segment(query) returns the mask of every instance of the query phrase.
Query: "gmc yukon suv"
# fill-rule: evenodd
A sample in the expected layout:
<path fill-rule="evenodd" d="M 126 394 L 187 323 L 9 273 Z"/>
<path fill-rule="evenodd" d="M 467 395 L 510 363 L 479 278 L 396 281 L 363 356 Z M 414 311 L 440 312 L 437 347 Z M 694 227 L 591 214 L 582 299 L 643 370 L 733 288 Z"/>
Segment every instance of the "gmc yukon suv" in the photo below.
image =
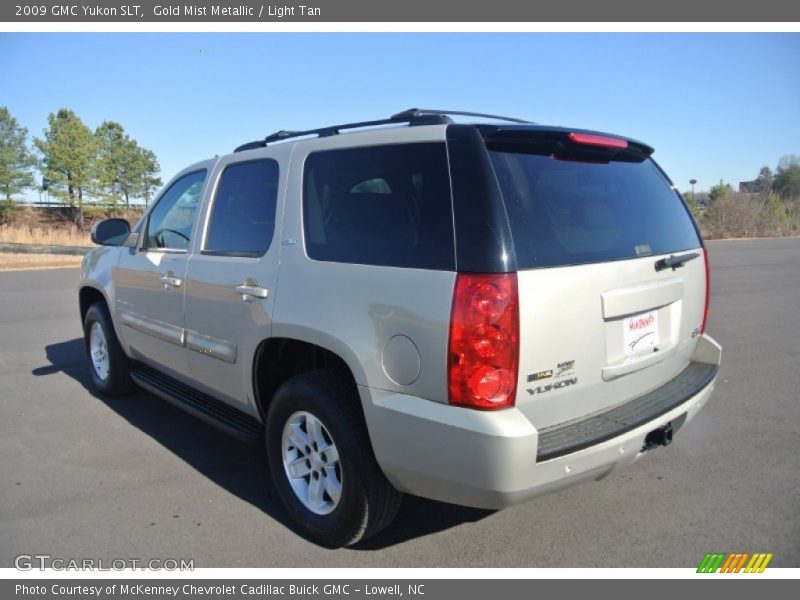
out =
<path fill-rule="evenodd" d="M 581 481 L 600 478 L 670 440 L 703 407 L 713 388 L 722 352 L 706 331 L 709 294 L 708 255 L 689 211 L 645 144 L 619 136 L 477 114 L 411 109 L 387 119 L 295 132 L 282 131 L 238 148 L 234 153 L 193 164 L 175 176 L 131 232 L 125 220 L 106 220 L 92 230 L 97 247 L 84 260 L 78 300 L 94 384 L 102 394 L 122 395 L 135 384 L 244 439 L 263 441 L 275 489 L 300 530 L 313 541 L 331 547 L 352 544 L 383 529 L 394 518 L 404 492 L 467 506 L 499 509 Z M 477 124 L 454 123 L 451 115 L 472 115 Z"/>

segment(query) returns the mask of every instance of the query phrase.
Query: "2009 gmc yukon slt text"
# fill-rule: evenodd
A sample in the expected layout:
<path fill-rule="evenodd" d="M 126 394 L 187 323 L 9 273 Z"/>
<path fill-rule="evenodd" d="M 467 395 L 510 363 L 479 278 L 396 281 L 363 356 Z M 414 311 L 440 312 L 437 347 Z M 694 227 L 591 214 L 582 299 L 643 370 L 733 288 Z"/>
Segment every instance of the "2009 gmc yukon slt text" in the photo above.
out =
<path fill-rule="evenodd" d="M 171 181 L 132 231 L 122 220 L 103 220 L 92 232 L 98 247 L 84 259 L 79 299 L 94 385 L 104 394 L 123 395 L 134 383 L 243 438 L 264 440 L 273 482 L 291 517 L 310 539 L 327 546 L 349 545 L 381 530 L 394 518 L 404 492 L 467 506 L 500 509 L 541 493 L 605 475 L 663 444 L 696 415 L 711 394 L 721 356 L 720 346 L 705 333 L 709 296 L 707 253 L 690 213 L 645 144 L 622 137 L 500 118 L 476 124 L 454 123 L 445 112 L 411 109 L 387 119 L 298 132 L 281 132 L 184 169 Z"/>

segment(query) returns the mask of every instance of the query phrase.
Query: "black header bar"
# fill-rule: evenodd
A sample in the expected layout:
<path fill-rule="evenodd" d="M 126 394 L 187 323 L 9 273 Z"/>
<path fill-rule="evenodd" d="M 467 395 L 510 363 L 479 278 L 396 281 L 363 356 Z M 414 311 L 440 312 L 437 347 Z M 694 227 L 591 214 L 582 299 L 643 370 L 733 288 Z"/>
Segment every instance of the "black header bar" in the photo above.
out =
<path fill-rule="evenodd" d="M 572 0 L 568 2 L 495 0 L 480 3 L 454 0 L 404 0 L 400 3 L 375 0 L 311 0 L 276 2 L 262 0 L 216 1 L 197 0 L 191 1 L 105 0 L 78 2 L 67 0 L 13 0 L 0 3 L 0 21 L 44 23 L 73 22 L 121 22 L 134 23 L 179 22 L 199 23 L 208 22 L 305 22 L 310 23 L 339 22 L 437 22 L 441 23 L 498 22 L 691 22 L 720 23 L 767 22 L 800 22 L 800 3 L 783 0 L 762 0 L 757 3 L 740 3 L 721 0 L 672 0 L 665 2 L 634 0 Z"/>

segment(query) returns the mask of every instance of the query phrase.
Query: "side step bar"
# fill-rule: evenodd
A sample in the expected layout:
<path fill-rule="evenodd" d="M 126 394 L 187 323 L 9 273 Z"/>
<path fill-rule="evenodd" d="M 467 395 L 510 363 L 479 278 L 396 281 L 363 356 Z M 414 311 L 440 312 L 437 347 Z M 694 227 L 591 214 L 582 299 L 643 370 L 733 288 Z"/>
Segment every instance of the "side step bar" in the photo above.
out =
<path fill-rule="evenodd" d="M 539 443 L 537 455 L 537 463 L 575 452 L 615 437 L 657 418 L 688 400 L 712 382 L 718 371 L 719 365 L 693 362 L 675 378 L 661 387 L 633 400 L 604 412 L 542 429 L 539 433 Z"/>
<path fill-rule="evenodd" d="M 131 377 L 142 388 L 237 438 L 247 442 L 260 442 L 263 438 L 263 425 L 255 418 L 208 395 L 178 381 L 149 366 L 137 362 L 131 366 Z"/>

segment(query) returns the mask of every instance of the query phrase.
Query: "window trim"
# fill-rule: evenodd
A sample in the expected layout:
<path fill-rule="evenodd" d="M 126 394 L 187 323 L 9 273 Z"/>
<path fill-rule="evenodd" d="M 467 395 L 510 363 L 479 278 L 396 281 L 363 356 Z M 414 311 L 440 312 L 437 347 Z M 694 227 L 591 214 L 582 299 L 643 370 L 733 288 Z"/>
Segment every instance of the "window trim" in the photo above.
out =
<path fill-rule="evenodd" d="M 199 254 L 205 256 L 214 256 L 230 258 L 251 258 L 256 259 L 263 258 L 272 248 L 278 226 L 278 210 L 280 195 L 281 166 L 279 161 L 271 157 L 262 157 L 232 162 L 225 165 L 216 178 L 214 190 L 209 204 L 202 242 Z M 212 250 L 207 249 L 208 240 L 220 185 L 225 172 L 231 167 L 256 162 L 271 162 L 276 165 L 278 174 L 275 207 L 275 224 L 273 228 L 272 236 L 265 250 L 261 253 L 244 251 Z"/>
<path fill-rule="evenodd" d="M 200 250 L 200 254 L 206 256 L 232 257 L 247 258 L 263 258 L 269 249 L 269 247 L 263 253 L 240 251 L 210 250 L 206 250 L 204 249 Z"/>
<path fill-rule="evenodd" d="M 145 222 L 140 233 L 140 239 L 137 245 L 138 251 L 145 252 L 160 252 L 172 254 L 188 254 L 190 250 L 196 227 L 199 210 L 202 205 L 203 195 L 203 191 L 207 182 L 208 172 L 208 168 L 202 167 L 176 177 L 176 179 L 160 194 L 158 198 L 151 206 L 147 214 Z M 192 233 L 190 237 L 189 244 L 186 249 L 170 248 L 151 248 L 146 245 L 152 213 L 164 198 L 175 185 L 187 177 L 203 172 L 204 174 L 203 183 L 200 194 L 200 199 L 197 210 L 192 223 Z"/>

